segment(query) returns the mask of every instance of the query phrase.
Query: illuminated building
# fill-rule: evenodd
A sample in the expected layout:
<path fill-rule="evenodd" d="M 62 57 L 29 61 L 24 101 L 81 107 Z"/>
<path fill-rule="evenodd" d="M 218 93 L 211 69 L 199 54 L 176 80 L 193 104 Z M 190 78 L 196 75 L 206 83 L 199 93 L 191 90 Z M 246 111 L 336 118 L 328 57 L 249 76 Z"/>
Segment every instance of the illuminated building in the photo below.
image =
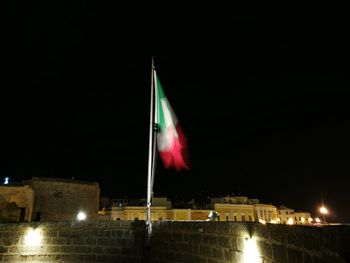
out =
<path fill-rule="evenodd" d="M 264 222 L 269 223 L 277 220 L 277 213 L 276 207 L 270 204 L 264 204 L 260 203 L 258 199 L 250 199 L 244 196 L 228 196 L 220 198 L 212 198 L 211 203 L 215 211 L 219 212 L 219 221 L 229 221 Z"/>
<path fill-rule="evenodd" d="M 153 200 L 151 210 L 151 221 L 164 220 L 175 220 L 179 221 L 200 220 L 207 220 L 209 214 L 211 210 L 190 209 L 184 208 L 172 208 L 171 201 L 164 197 L 154 197 Z M 126 201 L 124 206 L 119 204 L 118 205 L 114 205 L 109 209 L 105 209 L 99 212 L 99 218 L 103 220 L 146 220 L 146 207 L 143 205 L 129 205 Z M 141 199 L 139 200 L 141 201 L 133 203 L 141 203 L 145 200 Z"/>
<path fill-rule="evenodd" d="M 295 212 L 294 215 L 295 224 L 309 224 L 311 223 L 309 219 L 311 218 L 311 214 L 308 212 Z"/>
<path fill-rule="evenodd" d="M 278 217 L 281 224 L 287 224 L 288 220 L 291 218 L 292 218 L 294 222 L 295 219 L 294 218 L 294 210 L 286 207 L 285 206 L 281 206 L 278 210 Z"/>
<path fill-rule="evenodd" d="M 292 209 L 285 207 L 286 206 L 281 206 L 278 210 L 278 217 L 280 221 L 280 223 L 285 224 L 286 224 L 292 220 L 293 222 L 293 224 L 311 224 L 312 222 L 311 214 L 308 212 L 296 212 Z"/>
<path fill-rule="evenodd" d="M 35 195 L 33 213 L 33 220 L 38 221 L 72 221 L 76 220 L 77 214 L 82 210 L 86 215 L 86 220 L 95 220 L 97 217 L 99 206 L 99 197 L 100 191 L 98 183 L 82 181 L 70 179 L 34 177 L 30 180 L 23 181 L 23 183 L 30 186 L 34 191 Z"/>
<path fill-rule="evenodd" d="M 0 186 L 0 221 L 11 221 L 15 222 L 26 221 L 30 222 L 32 220 L 32 216 L 34 201 L 34 190 L 28 186 L 8 184 L 4 186 Z"/>

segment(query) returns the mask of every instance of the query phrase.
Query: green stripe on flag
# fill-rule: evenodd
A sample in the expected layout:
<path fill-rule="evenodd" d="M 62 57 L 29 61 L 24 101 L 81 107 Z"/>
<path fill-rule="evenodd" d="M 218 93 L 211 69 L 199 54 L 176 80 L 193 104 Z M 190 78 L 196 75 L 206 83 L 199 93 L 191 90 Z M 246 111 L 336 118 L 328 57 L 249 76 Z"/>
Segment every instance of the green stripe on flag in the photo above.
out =
<path fill-rule="evenodd" d="M 159 123 L 158 123 L 161 129 L 165 129 L 165 122 L 163 108 L 161 102 L 161 100 L 166 98 L 161 86 L 160 82 L 158 78 L 155 73 L 156 78 L 157 98 L 156 103 L 157 103 Z"/>

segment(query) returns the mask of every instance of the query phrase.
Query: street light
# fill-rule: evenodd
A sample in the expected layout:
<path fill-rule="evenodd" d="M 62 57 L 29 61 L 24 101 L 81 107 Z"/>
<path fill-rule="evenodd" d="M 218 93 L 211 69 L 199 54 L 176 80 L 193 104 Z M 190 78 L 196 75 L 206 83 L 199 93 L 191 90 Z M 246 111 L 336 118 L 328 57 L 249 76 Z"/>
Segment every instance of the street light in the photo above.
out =
<path fill-rule="evenodd" d="M 322 215 L 323 219 L 323 223 L 326 224 L 327 223 L 325 219 L 325 215 L 328 214 L 328 210 L 325 206 L 321 206 L 319 210 Z"/>

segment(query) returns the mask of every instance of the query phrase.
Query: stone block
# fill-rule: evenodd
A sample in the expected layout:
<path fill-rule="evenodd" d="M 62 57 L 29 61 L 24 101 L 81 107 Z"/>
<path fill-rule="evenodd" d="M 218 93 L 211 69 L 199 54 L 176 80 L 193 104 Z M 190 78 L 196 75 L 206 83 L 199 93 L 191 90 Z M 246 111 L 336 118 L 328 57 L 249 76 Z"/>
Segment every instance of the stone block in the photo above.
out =
<path fill-rule="evenodd" d="M 223 252 L 224 256 L 224 260 L 228 262 L 238 262 L 236 261 L 237 259 L 237 252 L 233 250 L 229 249 L 224 249 Z"/>
<path fill-rule="evenodd" d="M 110 239 L 106 238 L 98 238 L 97 240 L 97 244 L 100 246 L 109 246 L 110 244 Z"/>
<path fill-rule="evenodd" d="M 289 226 L 274 224 L 270 224 L 269 227 L 269 229 L 271 241 L 273 241 L 276 243 L 278 243 L 287 244 L 288 238 L 288 228 L 295 227 L 293 226 Z"/>
<path fill-rule="evenodd" d="M 288 249 L 287 252 L 288 258 L 288 262 L 291 263 L 298 263 L 303 262 L 303 254 L 301 250 L 293 249 Z"/>
<path fill-rule="evenodd" d="M 199 255 L 207 257 L 211 257 L 211 247 L 209 246 L 204 245 L 200 245 L 199 248 Z"/>
<path fill-rule="evenodd" d="M 218 236 L 218 247 L 221 248 L 231 248 L 231 245 L 230 238 L 226 236 Z"/>
<path fill-rule="evenodd" d="M 69 246 L 65 245 L 66 246 L 61 246 L 61 253 L 69 253 L 73 252 L 74 248 L 73 246 Z"/>
<path fill-rule="evenodd" d="M 220 259 L 220 260 L 224 258 L 224 255 L 223 250 L 225 249 L 217 248 L 212 247 L 211 250 L 211 257 L 214 258 Z"/>
<path fill-rule="evenodd" d="M 273 260 L 276 262 L 288 262 L 287 253 L 287 249 L 286 247 L 282 245 L 272 244 L 273 252 Z"/>
<path fill-rule="evenodd" d="M 61 246 L 57 245 L 49 245 L 48 247 L 47 245 L 46 253 L 57 253 L 61 252 Z"/>
<path fill-rule="evenodd" d="M 259 250 L 260 255 L 262 255 L 267 261 L 267 259 L 272 260 L 273 258 L 273 250 L 272 246 L 269 241 L 264 239 L 262 241 L 261 239 L 256 241 L 257 242 L 257 246 Z"/>
<path fill-rule="evenodd" d="M 187 255 L 183 257 L 183 263 L 198 263 L 194 261 L 194 256 L 192 255 Z"/>
<path fill-rule="evenodd" d="M 191 233 L 189 236 L 189 243 L 194 243 L 198 244 L 203 242 L 202 241 L 203 235 L 198 233 L 199 234 L 195 233 Z"/>
<path fill-rule="evenodd" d="M 9 247 L 4 246 L 0 246 L 0 254 L 4 254 L 8 252 L 9 248 Z"/>
<path fill-rule="evenodd" d="M 72 240 L 72 244 L 75 245 L 83 245 L 85 243 L 85 239 L 81 237 L 77 237 L 79 238 L 73 238 Z"/>
<path fill-rule="evenodd" d="M 203 242 L 203 244 L 208 245 L 215 247 L 219 246 L 218 245 L 218 239 L 217 235 L 208 234 L 204 233 L 206 234 L 203 234 L 202 238 Z"/>
<path fill-rule="evenodd" d="M 244 252 L 245 242 L 245 238 L 241 237 L 238 237 L 234 240 L 236 240 L 236 250 L 242 252 Z"/>
<path fill-rule="evenodd" d="M 92 253 L 95 254 L 102 254 L 103 252 L 103 247 L 101 246 L 95 246 L 94 248 L 93 246 Z"/>
<path fill-rule="evenodd" d="M 85 245 L 94 246 L 97 244 L 97 239 L 93 237 L 89 237 L 91 238 L 85 238 L 85 242 L 84 243 Z"/>
<path fill-rule="evenodd" d="M 218 263 L 220 262 L 216 259 L 212 258 L 208 258 L 207 260 L 206 258 L 206 263 Z"/>
<path fill-rule="evenodd" d="M 172 240 L 174 240 L 176 242 L 183 242 L 183 233 L 181 232 L 173 232 L 172 235 Z"/>
<path fill-rule="evenodd" d="M 74 246 L 74 253 L 83 254 L 81 253 L 86 253 L 87 251 L 86 246 Z"/>

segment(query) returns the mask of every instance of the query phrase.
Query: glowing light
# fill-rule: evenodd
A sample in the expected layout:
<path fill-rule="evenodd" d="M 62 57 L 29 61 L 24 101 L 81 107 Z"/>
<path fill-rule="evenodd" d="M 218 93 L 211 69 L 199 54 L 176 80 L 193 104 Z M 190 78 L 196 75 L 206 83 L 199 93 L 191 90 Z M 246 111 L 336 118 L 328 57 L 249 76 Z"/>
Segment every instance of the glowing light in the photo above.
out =
<path fill-rule="evenodd" d="M 294 222 L 293 218 L 289 218 L 287 221 L 288 226 L 289 225 L 293 225 L 294 223 Z"/>
<path fill-rule="evenodd" d="M 77 216 L 77 219 L 80 221 L 82 221 L 86 219 L 86 214 L 83 212 L 79 212 Z"/>
<path fill-rule="evenodd" d="M 272 219 L 270 222 L 272 224 L 277 224 L 277 221 Z"/>
<path fill-rule="evenodd" d="M 305 222 L 305 218 L 303 217 L 301 217 L 301 223 L 304 224 Z"/>
<path fill-rule="evenodd" d="M 24 241 L 27 246 L 37 246 L 41 245 L 42 237 L 42 235 L 40 229 L 34 229 L 30 228 L 27 232 L 25 236 Z"/>
<path fill-rule="evenodd" d="M 326 207 L 322 206 L 319 210 L 321 214 L 328 214 L 328 209 Z"/>
<path fill-rule="evenodd" d="M 218 217 L 218 213 L 215 211 L 210 211 L 208 217 L 207 221 L 213 221 Z"/>
<path fill-rule="evenodd" d="M 322 221 L 318 218 L 315 218 L 316 223 L 320 223 Z"/>
<path fill-rule="evenodd" d="M 309 224 L 310 222 L 311 224 L 313 220 L 310 216 L 308 219 Z"/>
<path fill-rule="evenodd" d="M 266 224 L 266 221 L 262 219 L 259 219 L 259 222 L 262 224 Z"/>
<path fill-rule="evenodd" d="M 9 180 L 10 178 L 9 177 L 5 177 L 4 179 L 4 183 L 2 184 L 6 185 L 9 184 Z"/>
<path fill-rule="evenodd" d="M 244 255 L 243 262 L 246 263 L 260 263 L 261 261 L 259 250 L 256 242 L 253 238 L 247 238 L 245 239 L 244 250 Z"/>

